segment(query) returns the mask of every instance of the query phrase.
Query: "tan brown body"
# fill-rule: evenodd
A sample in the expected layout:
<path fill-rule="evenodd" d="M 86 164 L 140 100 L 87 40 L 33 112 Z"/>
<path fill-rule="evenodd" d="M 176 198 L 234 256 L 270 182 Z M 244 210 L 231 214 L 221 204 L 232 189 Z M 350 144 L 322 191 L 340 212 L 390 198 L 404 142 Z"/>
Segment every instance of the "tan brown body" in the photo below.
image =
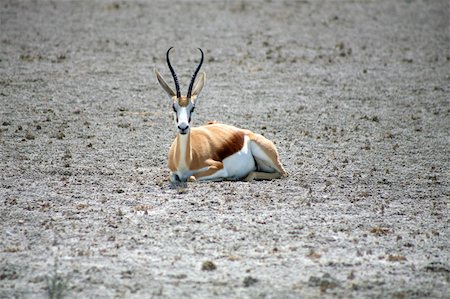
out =
<path fill-rule="evenodd" d="M 170 63 L 169 54 L 171 47 L 167 52 L 167 62 L 175 82 L 176 92 L 169 86 L 159 73 L 155 70 L 156 77 L 161 86 L 169 95 L 173 101 L 173 107 L 178 133 L 169 151 L 168 165 L 172 173 L 172 181 L 203 180 L 242 179 L 249 181 L 256 179 L 272 179 L 288 175 L 280 162 L 278 153 L 274 144 L 263 136 L 244 129 L 240 129 L 229 125 L 214 123 L 194 128 L 190 128 L 191 116 L 195 108 L 196 100 L 206 81 L 206 73 L 202 73 L 196 78 L 203 61 L 203 51 L 199 49 L 202 55 L 200 63 L 193 75 L 188 91 L 187 96 L 181 96 L 178 79 Z"/>
<path fill-rule="evenodd" d="M 186 138 L 178 133 L 169 151 L 169 158 L 168 165 L 173 174 L 176 174 L 180 180 L 189 179 L 242 179 L 246 180 L 259 179 L 271 179 L 288 175 L 279 160 L 279 156 L 275 146 L 271 141 L 260 135 L 247 130 L 224 124 L 209 124 L 204 126 L 192 128 L 187 139 L 188 145 L 184 147 L 182 138 Z M 241 169 L 225 169 L 227 166 L 226 159 L 232 157 L 237 154 L 241 156 L 234 160 L 244 165 Z M 247 151 L 245 155 L 241 151 L 246 147 Z M 251 158 L 253 163 L 248 163 Z"/>

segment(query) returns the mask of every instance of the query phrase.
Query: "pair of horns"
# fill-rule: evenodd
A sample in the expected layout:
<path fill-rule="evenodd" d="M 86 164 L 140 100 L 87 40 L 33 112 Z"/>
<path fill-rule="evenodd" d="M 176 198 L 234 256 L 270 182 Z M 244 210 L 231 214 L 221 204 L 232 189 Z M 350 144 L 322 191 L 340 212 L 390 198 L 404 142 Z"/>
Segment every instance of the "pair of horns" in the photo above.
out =
<path fill-rule="evenodd" d="M 166 55 L 167 63 L 174 80 L 176 91 L 177 98 L 180 98 L 181 96 L 180 88 L 177 76 L 170 62 L 169 54 L 172 48 L 174 47 L 170 47 L 167 52 Z M 204 55 L 203 51 L 199 48 L 198 49 L 200 50 L 201 54 L 201 58 L 200 62 L 193 75 L 188 89 L 187 98 L 191 98 L 192 90 L 196 77 L 202 65 L 203 61 Z"/>

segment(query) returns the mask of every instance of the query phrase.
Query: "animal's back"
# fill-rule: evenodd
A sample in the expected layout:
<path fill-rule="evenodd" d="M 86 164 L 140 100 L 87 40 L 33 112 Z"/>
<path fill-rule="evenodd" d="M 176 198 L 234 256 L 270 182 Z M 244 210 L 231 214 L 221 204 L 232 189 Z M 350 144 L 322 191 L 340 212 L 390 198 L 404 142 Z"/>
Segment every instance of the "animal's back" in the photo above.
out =
<path fill-rule="evenodd" d="M 245 135 L 248 135 L 249 131 L 245 130 L 229 125 L 215 123 L 193 128 L 191 132 L 191 144 L 193 157 L 195 156 L 199 158 L 206 155 L 203 159 L 212 159 L 216 161 L 223 161 L 224 159 L 241 150 L 244 144 Z"/>

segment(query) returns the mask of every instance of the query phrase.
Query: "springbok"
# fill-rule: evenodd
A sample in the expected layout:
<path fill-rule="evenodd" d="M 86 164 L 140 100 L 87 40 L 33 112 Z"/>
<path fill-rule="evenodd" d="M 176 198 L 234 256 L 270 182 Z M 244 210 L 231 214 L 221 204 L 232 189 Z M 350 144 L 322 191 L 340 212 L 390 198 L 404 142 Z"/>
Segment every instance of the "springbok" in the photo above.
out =
<path fill-rule="evenodd" d="M 198 127 L 191 128 L 191 117 L 195 107 L 198 96 L 205 84 L 206 75 L 203 71 L 196 80 L 197 75 L 202 65 L 204 56 L 203 51 L 199 48 L 201 55 L 201 60 L 193 75 L 188 89 L 187 96 L 181 96 L 179 83 L 175 72 L 170 62 L 169 55 L 171 48 L 166 52 L 166 60 L 175 84 L 176 92 L 168 85 L 159 72 L 155 69 L 157 80 L 173 101 L 177 131 L 177 135 L 170 148 L 168 158 L 168 165 L 171 171 L 171 182 L 182 182 L 200 180 L 240 180 L 251 181 L 255 179 L 268 180 L 283 177 L 288 175 L 280 161 L 276 147 L 272 142 L 261 135 L 229 125 L 214 122 Z"/>

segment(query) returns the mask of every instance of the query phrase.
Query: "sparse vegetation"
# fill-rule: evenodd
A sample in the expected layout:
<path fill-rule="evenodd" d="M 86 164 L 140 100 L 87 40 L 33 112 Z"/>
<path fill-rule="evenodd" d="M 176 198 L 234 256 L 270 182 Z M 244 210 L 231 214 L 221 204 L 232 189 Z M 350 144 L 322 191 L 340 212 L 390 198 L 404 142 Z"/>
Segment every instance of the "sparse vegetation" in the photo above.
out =
<path fill-rule="evenodd" d="M 46 281 L 47 279 L 47 287 L 49 299 L 63 299 L 66 294 L 67 289 L 68 287 L 68 283 L 67 279 L 62 277 L 58 272 L 58 259 L 55 259 L 53 270 L 51 274 L 47 276 Z"/>

